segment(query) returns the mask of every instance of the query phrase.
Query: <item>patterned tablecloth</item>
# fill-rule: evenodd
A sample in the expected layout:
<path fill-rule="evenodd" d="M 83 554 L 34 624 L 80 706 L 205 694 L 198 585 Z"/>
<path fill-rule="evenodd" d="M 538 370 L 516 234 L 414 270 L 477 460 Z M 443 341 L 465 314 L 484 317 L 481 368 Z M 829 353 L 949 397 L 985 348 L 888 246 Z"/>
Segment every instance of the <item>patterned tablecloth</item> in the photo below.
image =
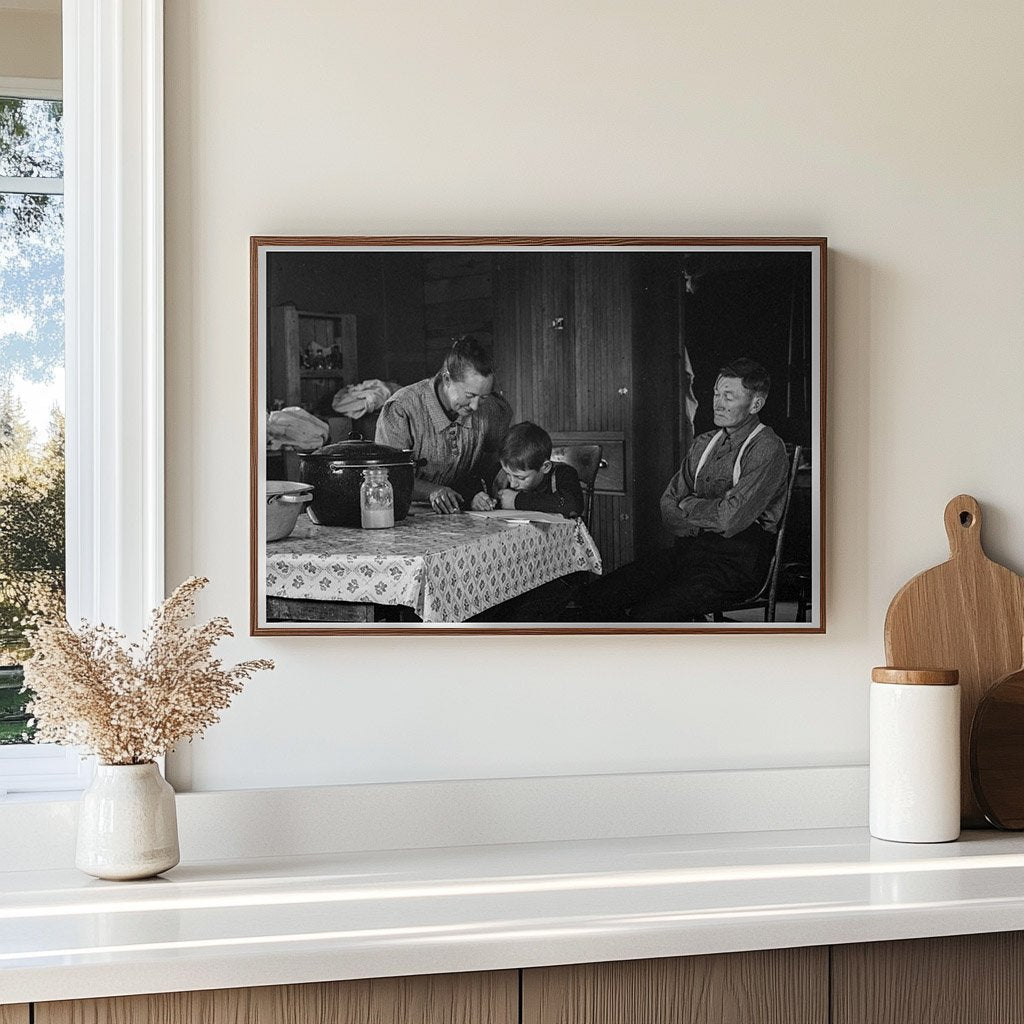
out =
<path fill-rule="evenodd" d="M 440 516 L 421 508 L 391 529 L 378 531 L 318 526 L 302 515 L 290 537 L 267 544 L 266 593 L 269 597 L 411 606 L 424 622 L 457 623 L 563 575 L 580 570 L 601 573 L 601 558 L 594 541 L 580 520 L 552 523 L 510 523 L 484 520 L 465 514 Z"/>

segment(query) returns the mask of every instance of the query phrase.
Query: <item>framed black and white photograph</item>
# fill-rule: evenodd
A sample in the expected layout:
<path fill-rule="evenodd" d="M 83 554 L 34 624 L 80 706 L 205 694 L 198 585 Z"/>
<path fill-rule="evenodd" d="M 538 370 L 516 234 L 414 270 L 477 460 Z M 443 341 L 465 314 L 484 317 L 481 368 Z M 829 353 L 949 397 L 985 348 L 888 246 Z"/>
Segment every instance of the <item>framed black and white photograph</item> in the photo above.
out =
<path fill-rule="evenodd" d="M 820 633 L 825 631 L 824 487 L 826 363 L 826 239 L 819 238 L 274 237 L 251 238 L 251 631 L 254 635 L 384 633 Z"/>

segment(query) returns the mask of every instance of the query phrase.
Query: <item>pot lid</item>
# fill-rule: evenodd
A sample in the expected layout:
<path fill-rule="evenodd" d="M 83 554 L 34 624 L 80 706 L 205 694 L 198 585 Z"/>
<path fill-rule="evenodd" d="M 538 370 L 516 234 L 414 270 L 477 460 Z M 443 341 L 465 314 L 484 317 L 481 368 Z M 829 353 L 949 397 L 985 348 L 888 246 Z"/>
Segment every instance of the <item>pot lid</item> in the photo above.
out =
<path fill-rule="evenodd" d="M 302 456 L 303 461 L 314 459 L 327 459 L 335 466 L 363 467 L 379 465 L 385 466 L 411 464 L 415 461 L 411 451 L 404 451 L 385 445 L 365 440 L 347 440 L 325 446 L 307 455 Z"/>

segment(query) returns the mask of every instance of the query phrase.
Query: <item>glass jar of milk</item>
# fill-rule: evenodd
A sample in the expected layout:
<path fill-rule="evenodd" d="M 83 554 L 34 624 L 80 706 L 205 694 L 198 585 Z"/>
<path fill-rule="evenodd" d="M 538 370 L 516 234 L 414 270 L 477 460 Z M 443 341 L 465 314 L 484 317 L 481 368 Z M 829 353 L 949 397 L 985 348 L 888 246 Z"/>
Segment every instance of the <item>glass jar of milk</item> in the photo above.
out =
<path fill-rule="evenodd" d="M 363 470 L 363 482 L 360 487 L 361 526 L 365 529 L 375 529 L 394 527 L 394 494 L 392 485 L 389 480 L 387 469 L 382 467 L 371 467 Z"/>

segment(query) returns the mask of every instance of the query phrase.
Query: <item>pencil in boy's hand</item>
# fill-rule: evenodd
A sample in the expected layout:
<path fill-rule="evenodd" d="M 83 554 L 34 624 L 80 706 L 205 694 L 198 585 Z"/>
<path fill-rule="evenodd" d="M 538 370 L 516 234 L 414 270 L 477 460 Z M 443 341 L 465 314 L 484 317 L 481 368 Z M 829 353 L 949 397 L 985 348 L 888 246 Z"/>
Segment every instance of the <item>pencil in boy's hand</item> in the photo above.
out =
<path fill-rule="evenodd" d="M 481 491 L 489 501 L 489 508 L 492 510 L 498 505 L 494 498 L 490 495 L 489 490 L 484 478 L 480 478 Z"/>

